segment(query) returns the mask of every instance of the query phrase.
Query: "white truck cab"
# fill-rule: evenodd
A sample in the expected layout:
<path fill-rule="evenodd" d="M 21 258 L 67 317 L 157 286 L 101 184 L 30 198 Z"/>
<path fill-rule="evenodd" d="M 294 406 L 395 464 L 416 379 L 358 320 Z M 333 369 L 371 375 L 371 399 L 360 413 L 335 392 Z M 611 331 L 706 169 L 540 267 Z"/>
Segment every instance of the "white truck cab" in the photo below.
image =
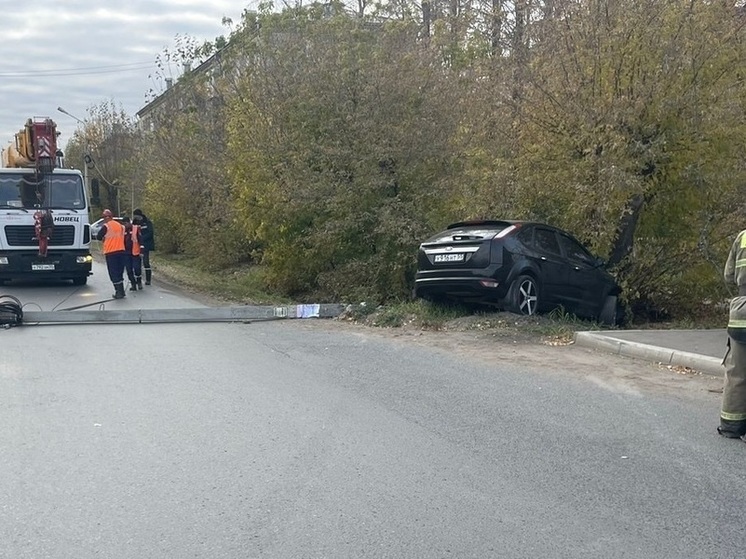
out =
<path fill-rule="evenodd" d="M 43 173 L 34 168 L 0 167 L 0 283 L 13 279 L 51 279 L 70 280 L 77 285 L 85 284 L 92 269 L 92 258 L 90 248 L 89 202 L 82 175 L 78 170 L 57 168 Z M 40 245 L 38 231 L 37 211 L 52 215 L 52 221 L 44 251 Z"/>

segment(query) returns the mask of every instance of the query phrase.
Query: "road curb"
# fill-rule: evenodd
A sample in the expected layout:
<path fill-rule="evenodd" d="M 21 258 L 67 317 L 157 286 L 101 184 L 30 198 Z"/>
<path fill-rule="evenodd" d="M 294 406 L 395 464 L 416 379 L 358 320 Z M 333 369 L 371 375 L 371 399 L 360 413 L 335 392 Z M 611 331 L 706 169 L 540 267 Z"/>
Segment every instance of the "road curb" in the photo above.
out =
<path fill-rule="evenodd" d="M 721 359 L 688 352 L 663 348 L 656 346 L 621 339 L 606 335 L 593 332 L 575 332 L 574 340 L 577 345 L 610 352 L 619 355 L 643 359 L 665 365 L 688 367 L 694 370 L 715 375 L 724 375 L 724 368 Z"/>

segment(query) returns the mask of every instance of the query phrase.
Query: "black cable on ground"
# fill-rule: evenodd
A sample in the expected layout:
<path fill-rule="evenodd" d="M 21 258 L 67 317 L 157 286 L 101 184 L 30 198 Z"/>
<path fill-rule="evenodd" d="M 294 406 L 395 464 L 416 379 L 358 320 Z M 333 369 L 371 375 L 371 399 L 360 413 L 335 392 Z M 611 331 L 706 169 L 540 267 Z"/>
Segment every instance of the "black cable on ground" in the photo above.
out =
<path fill-rule="evenodd" d="M 21 302 L 16 298 L 10 295 L 0 295 L 0 326 L 7 328 L 20 325 L 23 323 L 23 311 Z"/>

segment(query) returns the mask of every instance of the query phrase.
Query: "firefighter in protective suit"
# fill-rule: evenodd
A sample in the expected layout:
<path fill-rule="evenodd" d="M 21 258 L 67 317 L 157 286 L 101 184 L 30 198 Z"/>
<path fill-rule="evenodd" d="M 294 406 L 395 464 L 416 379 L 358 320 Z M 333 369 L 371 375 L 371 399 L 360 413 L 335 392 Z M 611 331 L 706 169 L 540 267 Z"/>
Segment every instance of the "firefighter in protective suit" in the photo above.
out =
<path fill-rule="evenodd" d="M 728 350 L 724 359 L 725 375 L 722 404 L 718 432 L 722 435 L 729 438 L 739 438 L 746 435 L 746 296 L 738 296 L 731 300 L 728 327 Z"/>
<path fill-rule="evenodd" d="M 727 438 L 740 438 L 746 436 L 746 230 L 739 233 L 732 246 L 725 266 L 724 277 L 727 283 L 738 286 L 738 296 L 731 300 L 728 327 L 728 350 L 724 359 L 725 375 L 722 404 L 718 432 Z"/>

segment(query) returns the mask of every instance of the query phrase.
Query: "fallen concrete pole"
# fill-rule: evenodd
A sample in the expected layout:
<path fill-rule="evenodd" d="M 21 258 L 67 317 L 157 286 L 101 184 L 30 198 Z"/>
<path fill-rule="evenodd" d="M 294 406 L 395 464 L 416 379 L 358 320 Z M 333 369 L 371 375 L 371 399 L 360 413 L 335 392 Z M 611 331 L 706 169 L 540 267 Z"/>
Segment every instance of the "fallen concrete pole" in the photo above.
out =
<path fill-rule="evenodd" d="M 23 311 L 23 324 L 31 325 L 45 323 L 68 324 L 95 323 L 151 323 L 204 322 L 241 322 L 255 320 L 313 318 L 331 318 L 339 316 L 346 307 L 340 304 L 309 304 L 305 305 L 277 306 L 235 306 L 168 309 L 124 309 L 102 310 L 48 311 Z"/>

